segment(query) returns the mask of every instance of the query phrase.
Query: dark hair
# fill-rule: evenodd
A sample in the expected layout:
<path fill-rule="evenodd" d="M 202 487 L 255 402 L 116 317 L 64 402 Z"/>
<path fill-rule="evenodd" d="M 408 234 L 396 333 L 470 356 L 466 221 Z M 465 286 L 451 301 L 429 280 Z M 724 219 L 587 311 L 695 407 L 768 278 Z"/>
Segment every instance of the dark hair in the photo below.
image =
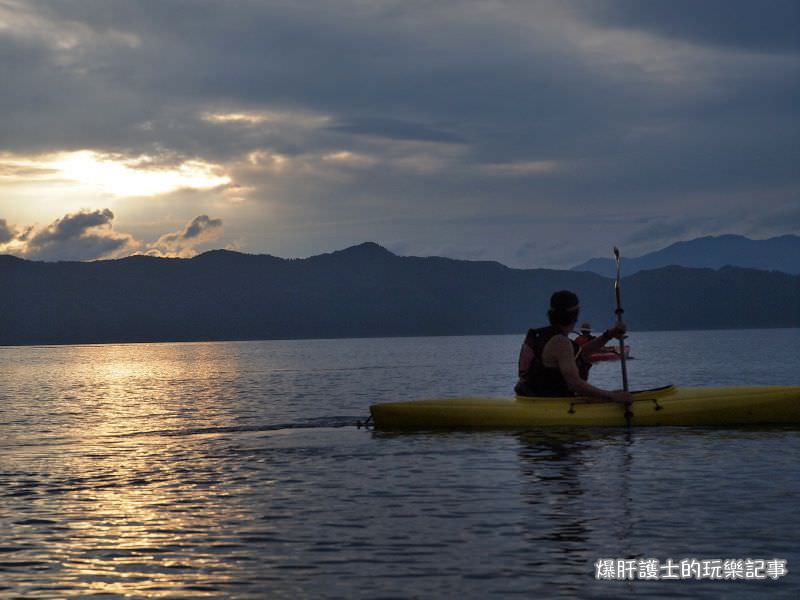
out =
<path fill-rule="evenodd" d="M 548 317 L 551 325 L 558 326 L 565 326 L 574 324 L 578 320 L 579 310 L 579 300 L 576 294 L 567 290 L 562 290 L 553 294 L 550 299 L 550 308 L 548 312 Z"/>

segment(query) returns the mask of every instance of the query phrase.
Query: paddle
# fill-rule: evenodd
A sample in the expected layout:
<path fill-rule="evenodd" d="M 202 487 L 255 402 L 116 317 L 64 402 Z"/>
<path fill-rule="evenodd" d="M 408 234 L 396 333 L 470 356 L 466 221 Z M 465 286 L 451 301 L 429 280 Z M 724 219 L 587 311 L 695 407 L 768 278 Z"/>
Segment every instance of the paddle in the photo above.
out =
<path fill-rule="evenodd" d="M 621 305 L 620 278 L 620 253 L 616 245 L 613 249 L 616 265 L 615 293 L 616 299 L 616 308 L 615 313 L 617 317 L 617 322 L 621 324 L 624 311 Z M 619 348 L 621 363 L 623 386 L 624 391 L 629 393 L 629 386 L 628 382 L 624 341 L 623 336 L 619 340 Z M 633 415 L 628 404 L 625 404 L 625 416 L 627 428 L 631 428 L 631 419 Z"/>

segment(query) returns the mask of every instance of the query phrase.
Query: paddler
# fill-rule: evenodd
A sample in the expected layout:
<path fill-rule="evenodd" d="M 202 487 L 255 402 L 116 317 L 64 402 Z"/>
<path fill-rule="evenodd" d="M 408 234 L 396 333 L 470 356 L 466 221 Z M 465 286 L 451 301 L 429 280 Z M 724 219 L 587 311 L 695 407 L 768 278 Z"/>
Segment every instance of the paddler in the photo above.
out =
<path fill-rule="evenodd" d="M 580 334 L 576 337 L 574 341 L 580 346 L 582 346 L 596 338 L 596 336 L 592 335 L 592 328 L 590 323 L 585 322 L 580 325 Z"/>
<path fill-rule="evenodd" d="M 607 329 L 603 334 L 588 341 L 581 346 L 569 339 L 568 334 L 573 331 L 580 311 L 579 300 L 575 293 L 562 289 L 551 296 L 548 314 L 550 326 L 529 330 L 522 346 L 519 359 L 519 380 L 515 387 L 515 394 L 522 396 L 568 397 L 575 395 L 587 396 L 602 401 L 629 403 L 633 400 L 628 392 L 606 390 L 593 386 L 586 381 L 588 369 L 582 375 L 580 366 L 581 354 L 589 355 L 597 351 L 614 338 L 621 338 L 626 332 L 626 325 L 620 322 Z"/>

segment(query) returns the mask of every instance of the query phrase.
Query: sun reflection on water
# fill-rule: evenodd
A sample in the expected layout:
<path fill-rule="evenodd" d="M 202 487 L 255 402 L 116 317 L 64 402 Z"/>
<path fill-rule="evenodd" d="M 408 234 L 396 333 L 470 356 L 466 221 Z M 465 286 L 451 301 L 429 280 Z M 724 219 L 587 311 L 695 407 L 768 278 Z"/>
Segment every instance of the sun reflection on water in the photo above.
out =
<path fill-rule="evenodd" d="M 164 344 L 157 354 L 139 344 L 102 346 L 77 346 L 69 349 L 69 356 L 59 366 L 61 372 L 57 375 L 67 384 L 61 409 L 79 412 L 69 433 L 78 437 L 86 437 L 183 429 L 199 426 L 223 427 L 231 424 L 231 416 L 224 404 L 227 395 L 226 384 L 235 379 L 237 368 L 235 356 L 212 348 L 213 344 Z"/>
<path fill-rule="evenodd" d="M 182 433 L 200 428 L 211 431 L 235 425 L 235 418 L 225 406 L 228 388 L 238 371 L 236 356 L 210 344 L 169 344 L 147 345 L 74 346 L 55 349 L 60 357 L 49 375 L 60 381 L 64 391 L 59 398 L 37 417 L 40 422 L 48 418 L 59 421 L 58 431 L 51 431 L 57 452 L 51 447 L 30 448 L 15 458 L 24 458 L 29 470 L 45 472 L 55 488 L 33 491 L 25 526 L 42 527 L 48 538 L 48 570 L 57 570 L 59 588 L 88 593 L 171 595 L 179 588 L 182 595 L 213 595 L 236 575 L 235 544 L 218 526 L 230 518 L 252 521 L 248 511 L 230 499 L 236 492 L 209 449 L 221 440 L 219 435 L 193 436 Z M 38 515 L 57 512 L 59 520 L 34 518 Z M 220 544 L 229 547 L 224 553 L 219 550 Z M 26 368 L 37 368 L 34 359 Z"/>
<path fill-rule="evenodd" d="M 197 472 L 212 472 L 215 466 L 209 458 L 153 438 L 144 438 L 109 451 L 94 447 L 86 455 L 69 457 L 63 466 L 70 471 L 85 474 L 84 485 L 64 498 L 66 506 L 80 507 L 80 511 L 63 515 L 70 533 L 51 549 L 62 565 L 62 583 L 70 582 L 74 587 L 117 594 L 145 593 L 151 595 L 174 593 L 176 587 L 201 594 L 206 586 L 213 591 L 235 576 L 228 556 L 214 552 L 208 541 L 217 538 L 215 530 L 220 522 L 240 509 L 230 505 L 225 493 L 219 496 L 212 483 L 197 481 Z M 192 471 L 179 467 L 182 461 L 192 461 Z"/>

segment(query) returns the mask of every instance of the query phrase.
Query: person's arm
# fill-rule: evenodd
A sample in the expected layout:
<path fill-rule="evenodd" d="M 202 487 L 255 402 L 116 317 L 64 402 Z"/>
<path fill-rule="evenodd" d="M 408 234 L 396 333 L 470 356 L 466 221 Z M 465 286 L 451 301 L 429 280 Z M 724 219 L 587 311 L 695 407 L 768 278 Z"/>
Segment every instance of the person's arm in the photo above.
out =
<path fill-rule="evenodd" d="M 616 323 L 615 325 L 603 332 L 604 333 L 581 346 L 581 353 L 589 357 L 592 354 L 603 351 L 602 349 L 613 339 L 624 335 L 626 331 L 626 327 L 624 323 Z"/>
<path fill-rule="evenodd" d="M 632 399 L 630 393 L 604 390 L 591 385 L 580 377 L 573 353 L 573 348 L 569 339 L 564 336 L 556 336 L 548 342 L 549 350 L 556 363 L 570 390 L 579 395 L 596 398 L 600 401 L 612 401 L 622 403 L 629 403 Z"/>

